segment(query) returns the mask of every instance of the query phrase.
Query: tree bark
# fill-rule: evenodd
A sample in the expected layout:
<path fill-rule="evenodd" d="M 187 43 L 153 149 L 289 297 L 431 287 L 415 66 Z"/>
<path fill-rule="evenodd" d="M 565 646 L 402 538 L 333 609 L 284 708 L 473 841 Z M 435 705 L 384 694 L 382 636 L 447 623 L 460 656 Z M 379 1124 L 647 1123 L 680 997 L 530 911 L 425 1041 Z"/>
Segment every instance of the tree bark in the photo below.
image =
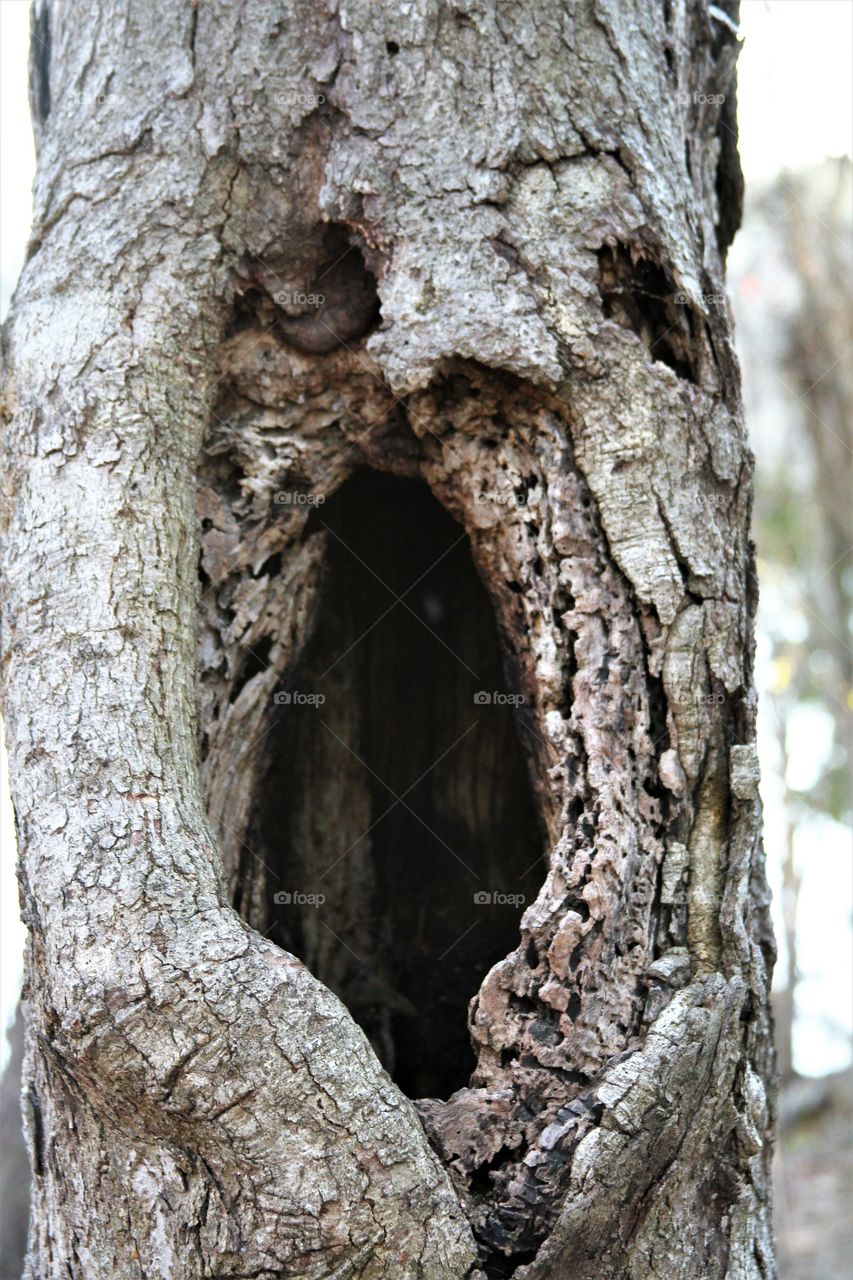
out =
<path fill-rule="evenodd" d="M 28 942 L 25 1118 L 34 1182 L 28 1277 L 572 1278 L 773 1276 L 768 1180 L 771 1058 L 767 995 L 772 952 L 759 830 L 751 652 L 755 587 L 748 533 L 751 476 L 723 286 L 724 254 L 738 219 L 733 16 L 703 3 L 538 5 L 244 0 L 245 4 L 36 1 L 31 86 L 39 152 L 33 240 L 7 330 L 4 693 Z M 359 617 L 359 592 L 323 597 L 334 545 L 364 528 L 352 494 L 364 467 L 415 485 L 419 533 L 452 517 L 485 591 L 485 614 L 460 566 L 459 633 L 499 637 L 508 687 L 517 704 L 536 832 L 527 824 L 510 740 L 495 718 L 425 793 L 428 815 L 389 785 L 409 833 L 429 824 L 448 853 L 471 852 L 471 880 L 447 881 L 414 851 L 428 934 L 405 937 L 415 903 L 395 868 L 395 838 L 352 757 L 393 767 L 354 665 L 329 677 L 326 724 L 345 749 L 334 759 L 289 711 L 323 682 L 326 647 Z M 503 956 L 464 951 L 476 981 L 441 1017 L 469 1027 L 476 1065 L 451 1096 L 412 1099 L 390 1078 L 401 1052 L 414 1092 L 442 1024 L 429 967 L 451 962 L 428 937 L 431 902 L 446 929 L 523 882 L 535 881 Z M 434 759 L 481 705 L 459 674 L 444 677 Z M 357 967 L 323 940 L 326 930 L 372 948 Z M 441 635 L 442 593 L 409 610 Z M 407 944 L 423 948 L 423 1008 L 407 969 Z M 398 674 L 399 650 L 378 641 L 371 661 Z M 492 946 L 506 933 L 494 914 L 480 918 Z M 476 787 L 481 763 L 496 800 L 491 811 Z M 282 920 L 271 890 L 300 899 Z M 516 856 L 527 840 L 537 845 L 533 873 Z M 387 498 L 402 533 L 409 499 Z M 326 883 L 329 916 L 305 900 Z M 504 794 L 516 833 L 493 817 Z M 421 760 L 403 729 L 399 760 Z M 303 963 L 275 941 L 299 940 Z"/>

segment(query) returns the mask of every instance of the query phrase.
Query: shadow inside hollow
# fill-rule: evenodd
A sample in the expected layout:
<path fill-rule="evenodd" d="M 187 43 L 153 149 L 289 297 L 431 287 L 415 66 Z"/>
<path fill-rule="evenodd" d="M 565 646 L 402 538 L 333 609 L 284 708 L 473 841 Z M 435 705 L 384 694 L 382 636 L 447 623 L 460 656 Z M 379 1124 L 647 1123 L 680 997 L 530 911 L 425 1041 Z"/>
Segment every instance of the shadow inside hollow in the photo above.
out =
<path fill-rule="evenodd" d="M 385 1066 L 408 1096 L 444 1096 L 467 1083 L 474 1064 L 467 1028 L 467 1006 L 489 968 L 517 945 L 520 914 L 537 892 L 542 878 L 542 844 L 513 704 L 498 699 L 516 689 L 504 676 L 494 610 L 474 567 L 467 536 L 422 483 L 363 470 L 312 515 L 310 536 L 325 536 L 327 544 L 319 607 L 307 649 L 279 697 L 279 718 L 271 738 L 271 758 L 250 841 L 275 871 L 272 938 L 304 960 L 318 977 L 338 993 L 367 1034 Z"/>

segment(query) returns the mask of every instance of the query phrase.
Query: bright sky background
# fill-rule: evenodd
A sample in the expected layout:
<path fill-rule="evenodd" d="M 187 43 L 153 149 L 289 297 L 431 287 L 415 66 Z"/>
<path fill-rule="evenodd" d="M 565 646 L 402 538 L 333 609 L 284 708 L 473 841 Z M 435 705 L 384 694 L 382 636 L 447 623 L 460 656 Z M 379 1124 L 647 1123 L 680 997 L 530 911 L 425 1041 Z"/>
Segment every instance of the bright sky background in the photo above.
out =
<path fill-rule="evenodd" d="M 779 170 L 803 167 L 853 150 L 853 0 L 741 0 L 741 34 L 746 41 L 739 62 L 739 121 L 741 154 L 747 185 L 772 177 Z M 851 860 L 847 836 L 836 824 L 827 823 L 808 837 L 821 842 L 821 876 L 805 877 L 801 907 L 801 961 L 805 979 L 798 993 L 803 1018 L 795 1045 L 796 1066 L 802 1073 L 819 1074 L 845 1066 L 850 1054 L 839 1037 L 820 1033 L 827 1015 L 843 1026 L 849 1026 L 851 995 L 850 909 Z M 30 0 L 0 0 L 0 314 L 5 315 L 24 254 L 31 212 L 30 190 L 34 158 L 27 103 L 26 66 Z M 13 1015 L 19 989 L 23 932 L 18 913 L 13 830 L 4 762 L 0 763 L 0 1028 Z M 779 798 L 774 789 L 771 769 L 763 768 L 767 846 L 771 859 L 779 837 Z M 819 758 L 820 724 L 803 724 L 801 770 L 809 770 Z M 0 1066 L 6 1059 L 6 1043 L 0 1039 Z M 834 884 L 833 895 L 825 895 L 826 883 Z"/>
<path fill-rule="evenodd" d="M 843 0 L 741 0 L 740 31 L 744 44 L 738 63 L 739 146 L 746 184 L 772 176 L 780 170 L 805 167 L 827 157 L 850 154 L 853 131 L 853 1 Z"/>

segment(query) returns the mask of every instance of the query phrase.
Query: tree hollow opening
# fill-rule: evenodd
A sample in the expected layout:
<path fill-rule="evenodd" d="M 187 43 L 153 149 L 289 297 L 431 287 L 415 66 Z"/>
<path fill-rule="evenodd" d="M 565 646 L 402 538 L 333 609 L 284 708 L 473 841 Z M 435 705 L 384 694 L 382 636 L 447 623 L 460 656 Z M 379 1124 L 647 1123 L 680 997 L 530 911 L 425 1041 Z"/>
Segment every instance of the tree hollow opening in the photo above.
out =
<path fill-rule="evenodd" d="M 307 534 L 327 540 L 316 615 L 301 660 L 277 695 L 268 766 L 249 843 L 263 854 L 269 873 L 271 937 L 306 963 L 346 1003 L 395 1081 L 411 1097 L 445 1097 L 467 1083 L 474 1063 L 467 1026 L 467 1006 L 489 968 L 517 946 L 520 914 L 541 885 L 543 845 L 520 735 L 524 731 L 518 691 L 505 672 L 493 608 L 475 569 L 467 536 L 423 483 L 364 469 L 311 516 Z"/>

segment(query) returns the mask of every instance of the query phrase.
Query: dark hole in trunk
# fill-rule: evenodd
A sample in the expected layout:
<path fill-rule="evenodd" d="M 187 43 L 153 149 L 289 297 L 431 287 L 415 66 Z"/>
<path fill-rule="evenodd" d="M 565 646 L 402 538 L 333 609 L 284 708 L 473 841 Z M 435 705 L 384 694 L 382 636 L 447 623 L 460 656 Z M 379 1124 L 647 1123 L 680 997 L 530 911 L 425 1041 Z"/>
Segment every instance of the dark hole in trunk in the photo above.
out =
<path fill-rule="evenodd" d="M 271 756 L 252 835 L 270 870 L 270 936 L 298 956 L 345 1001 L 394 1079 L 409 1096 L 446 1096 L 466 1084 L 474 1064 L 467 1027 L 467 1006 L 489 968 L 517 945 L 520 914 L 542 883 L 542 843 L 513 705 L 499 699 L 518 691 L 505 681 L 493 608 L 474 567 L 467 536 L 422 483 L 364 470 L 312 514 L 311 529 L 328 539 L 319 607 L 304 657 L 277 698 L 277 723 L 270 735 Z"/>
<path fill-rule="evenodd" d="M 692 313 L 686 302 L 686 295 L 676 291 L 673 280 L 659 264 L 636 254 L 627 246 L 619 244 L 612 247 L 606 244 L 599 251 L 599 284 L 605 316 L 632 330 L 643 342 L 653 359 L 664 362 L 681 378 L 698 384 L 698 375 L 694 365 L 694 339 Z"/>

